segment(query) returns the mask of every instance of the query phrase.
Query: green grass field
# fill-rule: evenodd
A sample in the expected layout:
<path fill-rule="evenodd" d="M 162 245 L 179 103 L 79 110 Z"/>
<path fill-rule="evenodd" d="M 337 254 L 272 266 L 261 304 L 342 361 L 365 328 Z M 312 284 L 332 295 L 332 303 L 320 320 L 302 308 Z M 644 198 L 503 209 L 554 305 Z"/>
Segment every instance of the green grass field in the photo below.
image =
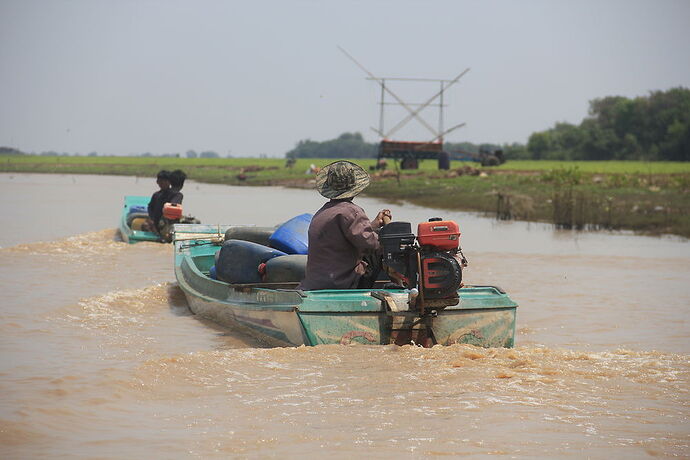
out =
<path fill-rule="evenodd" d="M 370 170 L 376 164 L 374 159 L 357 160 L 357 164 L 372 172 L 372 183 L 365 193 L 388 201 L 408 201 L 415 204 L 444 209 L 476 211 L 500 218 L 550 222 L 565 228 L 616 229 L 629 229 L 650 234 L 670 233 L 690 238 L 690 163 L 613 161 L 605 162 L 510 161 L 499 167 L 481 167 L 477 163 L 453 161 L 449 171 L 437 170 L 437 163 L 431 160 L 421 161 L 419 169 L 398 171 L 391 160 L 385 172 Z M 309 181 L 315 176 L 306 173 L 311 164 L 321 168 L 333 159 L 299 159 L 292 168 L 287 168 L 284 158 L 264 158 L 199 159 L 150 157 L 74 157 L 0 156 L 0 172 L 95 174 L 129 175 L 154 177 L 160 169 L 183 169 L 195 181 L 236 185 L 273 185 L 312 187 Z"/>
<path fill-rule="evenodd" d="M 146 169 L 151 168 L 172 169 L 190 167 L 246 168 L 253 166 L 284 168 L 286 159 L 280 158 L 219 158 L 213 159 L 193 158 L 101 156 L 92 157 L 16 155 L 18 156 L 0 156 L 0 160 L 3 164 L 17 167 L 32 166 L 36 169 L 50 169 L 54 167 L 56 171 L 67 169 L 72 165 L 97 170 L 110 166 L 119 167 L 138 166 Z M 510 161 L 498 167 L 489 167 L 483 168 L 474 162 L 452 161 L 451 169 L 468 165 L 486 170 L 538 172 L 547 170 L 576 168 L 584 173 L 621 174 L 667 174 L 690 173 L 690 162 L 672 162 L 601 161 Z M 334 160 L 330 159 L 298 159 L 293 170 L 303 172 L 312 164 L 321 167 Z M 420 161 L 420 171 L 437 171 L 437 163 L 431 160 Z M 355 159 L 350 160 L 361 165 L 367 169 L 375 164 L 375 159 Z"/>
<path fill-rule="evenodd" d="M 498 167 L 499 170 L 532 171 L 543 171 L 547 170 L 576 168 L 585 173 L 620 174 L 665 174 L 690 173 L 690 163 L 674 162 L 648 162 L 626 161 L 515 161 L 510 161 Z"/>

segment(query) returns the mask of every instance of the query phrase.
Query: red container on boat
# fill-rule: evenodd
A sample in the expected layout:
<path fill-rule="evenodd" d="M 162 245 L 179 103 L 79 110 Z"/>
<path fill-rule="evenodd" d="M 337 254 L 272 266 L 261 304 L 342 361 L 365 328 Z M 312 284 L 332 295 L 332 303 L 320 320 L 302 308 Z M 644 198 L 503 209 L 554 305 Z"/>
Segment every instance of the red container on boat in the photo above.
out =
<path fill-rule="evenodd" d="M 453 221 L 444 221 L 437 218 L 418 225 L 417 237 L 418 241 L 421 246 L 432 246 L 440 250 L 453 250 L 459 248 L 459 239 L 460 233 L 458 224 Z"/>
<path fill-rule="evenodd" d="M 171 203 L 165 203 L 163 207 L 163 217 L 170 220 L 177 220 L 181 218 L 183 212 L 181 204 Z"/>

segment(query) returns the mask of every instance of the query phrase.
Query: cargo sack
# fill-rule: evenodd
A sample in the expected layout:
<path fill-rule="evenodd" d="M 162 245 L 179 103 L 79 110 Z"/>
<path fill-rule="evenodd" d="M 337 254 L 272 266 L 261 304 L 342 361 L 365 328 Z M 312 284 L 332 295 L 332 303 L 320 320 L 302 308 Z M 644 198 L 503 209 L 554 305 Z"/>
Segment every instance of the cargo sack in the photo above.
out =
<path fill-rule="evenodd" d="M 284 252 L 252 242 L 239 240 L 227 240 L 218 252 L 215 265 L 217 278 L 228 283 L 235 284 L 260 283 L 262 280 L 258 270 L 258 266 L 275 257 L 287 255 Z"/>
<path fill-rule="evenodd" d="M 270 245 L 269 239 L 276 230 L 276 227 L 266 227 L 244 226 L 235 226 L 227 229 L 225 233 L 225 240 L 227 241 L 232 239 L 248 241 L 267 246 Z"/>
<path fill-rule="evenodd" d="M 132 224 L 135 219 L 143 218 L 144 219 L 148 219 L 149 217 L 148 213 L 144 212 L 138 212 L 136 213 L 130 213 L 127 217 L 127 226 L 132 227 Z"/>
<path fill-rule="evenodd" d="M 304 280 L 307 260 L 307 255 L 286 255 L 270 259 L 266 263 L 264 281 L 268 283 L 299 282 Z"/>
<path fill-rule="evenodd" d="M 142 231 L 144 226 L 147 222 L 148 219 L 143 217 L 137 217 L 132 220 L 132 221 L 130 225 L 131 229 L 135 231 Z"/>

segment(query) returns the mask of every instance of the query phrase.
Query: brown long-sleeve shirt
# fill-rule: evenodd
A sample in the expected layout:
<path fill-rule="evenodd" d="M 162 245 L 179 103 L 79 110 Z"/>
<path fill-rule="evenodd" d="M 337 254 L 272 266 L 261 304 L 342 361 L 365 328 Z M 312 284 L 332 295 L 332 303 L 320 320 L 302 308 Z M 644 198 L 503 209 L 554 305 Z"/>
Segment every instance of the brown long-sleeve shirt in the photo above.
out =
<path fill-rule="evenodd" d="M 344 289 L 355 288 L 361 275 L 354 270 L 361 264 L 363 252 L 369 250 L 375 250 L 379 248 L 379 239 L 363 209 L 349 201 L 333 200 L 327 203 L 313 216 L 308 232 L 309 247 L 305 277 L 298 288 L 305 290 L 336 289 Z"/>

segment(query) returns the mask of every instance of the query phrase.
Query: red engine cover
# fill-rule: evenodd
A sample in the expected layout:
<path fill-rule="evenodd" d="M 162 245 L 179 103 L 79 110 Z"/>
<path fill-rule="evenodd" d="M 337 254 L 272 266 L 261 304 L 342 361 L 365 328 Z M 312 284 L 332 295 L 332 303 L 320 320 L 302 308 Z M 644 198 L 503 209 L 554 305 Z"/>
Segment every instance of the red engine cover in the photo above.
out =
<path fill-rule="evenodd" d="M 459 239 L 460 233 L 458 224 L 453 221 L 433 221 L 418 224 L 417 238 L 421 246 L 430 246 L 442 250 L 453 250 L 459 248 Z"/>
<path fill-rule="evenodd" d="M 165 203 L 163 209 L 163 215 L 166 219 L 173 220 L 177 220 L 181 218 L 183 212 L 181 204 Z"/>

